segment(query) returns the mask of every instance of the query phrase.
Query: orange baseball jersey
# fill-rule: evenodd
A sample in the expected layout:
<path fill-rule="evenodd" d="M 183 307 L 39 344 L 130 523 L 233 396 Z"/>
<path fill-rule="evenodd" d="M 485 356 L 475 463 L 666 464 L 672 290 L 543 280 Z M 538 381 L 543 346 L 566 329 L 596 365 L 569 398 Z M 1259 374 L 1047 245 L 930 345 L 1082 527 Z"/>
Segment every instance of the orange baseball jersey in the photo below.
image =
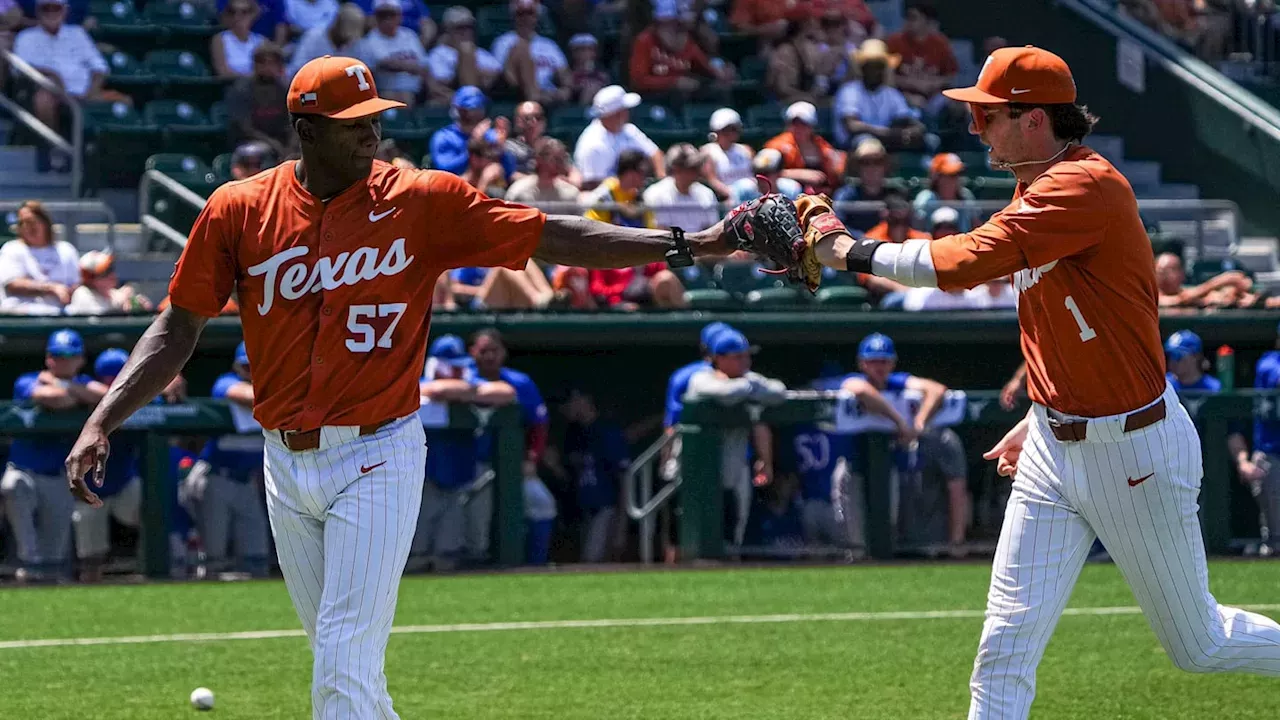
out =
<path fill-rule="evenodd" d="M 423 365 L 434 283 L 442 271 L 467 265 L 523 268 L 537 246 L 545 220 L 541 211 L 486 197 L 454 175 L 436 171 L 406 170 L 376 160 L 367 182 L 359 182 L 325 203 L 311 194 L 297 181 L 292 160 L 248 179 L 226 184 L 215 191 L 195 223 L 169 286 L 172 305 L 210 318 L 219 314 L 233 289 L 237 292 L 255 392 L 255 418 L 267 429 L 310 430 L 325 425 L 366 425 L 410 414 L 419 407 L 418 383 Z"/>
<path fill-rule="evenodd" d="M 1064 413 L 1092 417 L 1117 414 L 1141 408 L 1158 398 L 1165 388 L 1165 360 L 1159 331 L 1153 254 L 1130 183 L 1103 157 L 1086 147 L 1077 147 L 1029 185 L 1018 183 L 1012 203 L 971 233 L 952 235 L 933 242 L 930 247 L 939 287 L 946 290 L 974 287 L 982 282 L 1012 274 L 1017 295 L 1022 349 L 1028 365 L 1028 387 L 1031 400 Z"/>

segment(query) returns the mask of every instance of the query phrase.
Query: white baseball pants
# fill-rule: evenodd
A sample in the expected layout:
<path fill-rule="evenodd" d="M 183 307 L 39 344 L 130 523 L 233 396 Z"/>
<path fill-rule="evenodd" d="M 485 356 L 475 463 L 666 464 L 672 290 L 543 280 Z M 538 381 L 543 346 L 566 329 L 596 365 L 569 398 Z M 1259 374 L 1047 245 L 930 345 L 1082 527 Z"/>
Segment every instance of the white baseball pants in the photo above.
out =
<path fill-rule="evenodd" d="M 1072 590 L 1095 536 L 1100 538 L 1131 588 L 1163 648 L 1177 667 L 1190 672 L 1240 671 L 1280 677 L 1280 625 L 1263 616 L 1218 604 L 1210 592 L 1197 502 L 1202 476 L 1201 444 L 1194 425 L 1171 388 L 1165 387 L 1166 419 L 1131 433 L 1123 433 L 1124 415 L 1090 420 L 1085 441 L 1062 443 L 1053 436 L 1043 407 L 1035 406 L 1013 485 L 994 562 L 984 626 L 971 679 L 970 719 L 1020 720 L 1028 717 L 1035 691 L 1035 670 Z"/>
<path fill-rule="evenodd" d="M 395 612 L 399 584 L 409 552 L 421 503 L 426 456 L 424 430 L 415 415 L 395 421 L 372 435 L 360 437 L 355 427 L 323 427 L 320 450 L 291 452 L 273 431 L 266 431 L 265 482 L 269 517 L 286 586 L 314 651 L 312 702 L 314 720 L 396 719 L 384 674 L 385 653 Z"/>

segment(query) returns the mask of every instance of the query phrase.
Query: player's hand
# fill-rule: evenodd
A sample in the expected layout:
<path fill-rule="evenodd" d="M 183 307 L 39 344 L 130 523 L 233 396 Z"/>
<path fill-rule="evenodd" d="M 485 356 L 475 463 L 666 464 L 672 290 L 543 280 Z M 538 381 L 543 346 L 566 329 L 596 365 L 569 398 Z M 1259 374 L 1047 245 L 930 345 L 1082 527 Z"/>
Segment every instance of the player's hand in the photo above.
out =
<path fill-rule="evenodd" d="M 94 507 L 102 507 L 102 501 L 88 486 L 85 481 L 86 475 L 92 473 L 92 480 L 94 487 L 102 487 L 106 461 L 109 454 L 109 444 L 106 432 L 95 424 L 90 423 L 85 425 L 65 462 L 70 492 L 79 500 Z"/>
<path fill-rule="evenodd" d="M 1020 379 L 1015 381 L 1011 380 L 1002 388 L 999 400 L 1000 405 L 1002 409 L 1009 411 L 1013 409 L 1016 403 L 1017 398 L 1022 389 L 1022 382 Z"/>
<path fill-rule="evenodd" d="M 1003 477 L 1011 477 L 1016 473 L 1017 465 L 1028 432 L 1029 422 L 1028 418 L 1023 418 L 992 448 L 983 455 L 984 459 L 997 461 L 997 473 Z"/>
<path fill-rule="evenodd" d="M 773 473 L 771 465 L 762 460 L 758 459 L 753 462 L 753 483 L 755 487 L 763 487 L 771 484 L 773 479 Z"/>
<path fill-rule="evenodd" d="M 1239 462 L 1237 466 L 1238 474 L 1241 482 L 1245 484 L 1260 482 L 1265 479 L 1267 473 L 1255 463 L 1248 459 L 1244 459 Z"/>

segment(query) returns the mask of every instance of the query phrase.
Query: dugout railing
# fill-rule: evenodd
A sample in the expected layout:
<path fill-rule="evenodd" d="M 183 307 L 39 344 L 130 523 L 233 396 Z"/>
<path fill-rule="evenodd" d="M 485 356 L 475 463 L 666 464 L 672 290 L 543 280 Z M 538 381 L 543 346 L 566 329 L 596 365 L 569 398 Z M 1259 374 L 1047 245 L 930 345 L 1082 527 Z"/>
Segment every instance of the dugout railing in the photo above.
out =
<path fill-rule="evenodd" d="M 129 418 L 113 439 L 123 434 L 133 434 L 143 448 L 140 465 L 143 487 L 139 541 L 142 572 L 153 579 L 170 577 L 170 548 L 167 536 L 177 488 L 171 471 L 170 437 L 205 437 L 235 432 L 230 408 L 223 400 L 193 399 L 181 404 L 148 405 Z M 493 480 L 495 491 L 492 552 L 500 565 L 515 566 L 525 562 L 524 515 L 521 466 L 524 450 L 524 435 L 518 410 L 513 407 L 482 411 L 469 405 L 452 405 L 437 427 L 481 431 L 489 427 L 495 434 Z M 77 434 L 88 416 L 86 412 L 45 412 L 28 404 L 0 403 L 0 434 L 7 438 Z"/>
<path fill-rule="evenodd" d="M 861 412 L 853 398 L 839 393 L 796 392 L 783 404 L 768 408 L 750 405 L 725 407 L 708 400 L 685 405 L 677 430 L 682 444 L 680 484 L 673 499 L 679 509 L 679 544 L 682 560 L 721 559 L 731 552 L 724 539 L 724 496 L 720 480 L 720 430 L 733 427 L 744 428 L 760 421 L 776 429 L 799 424 L 836 425 L 842 415 L 851 418 Z M 1231 428 L 1249 433 L 1255 420 L 1280 421 L 1280 392 L 1245 390 L 1227 394 L 1185 393 L 1180 398 L 1196 424 L 1202 443 L 1204 475 L 1199 503 L 1205 545 L 1210 554 L 1225 554 L 1231 551 L 1230 492 L 1234 472 L 1226 441 Z M 894 557 L 897 551 L 892 511 L 891 434 L 875 430 L 858 434 L 853 467 L 864 477 L 866 551 L 871 558 L 884 560 Z M 987 428 L 997 437 L 1027 413 L 1026 403 L 1011 410 L 1002 409 L 997 391 L 964 391 L 964 418 L 955 427 L 957 431 Z M 971 455 L 985 451 L 986 447 L 967 447 Z"/>

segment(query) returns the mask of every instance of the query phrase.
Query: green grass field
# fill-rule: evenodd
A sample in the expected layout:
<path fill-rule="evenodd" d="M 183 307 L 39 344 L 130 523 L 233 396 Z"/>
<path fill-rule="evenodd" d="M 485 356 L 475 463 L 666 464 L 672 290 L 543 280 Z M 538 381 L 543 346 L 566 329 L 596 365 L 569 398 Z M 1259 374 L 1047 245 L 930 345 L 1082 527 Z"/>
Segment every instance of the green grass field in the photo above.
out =
<path fill-rule="evenodd" d="M 388 677 L 396 706 L 403 718 L 615 718 L 674 719 L 963 718 L 967 705 L 967 681 L 980 628 L 989 567 L 975 564 L 839 568 L 547 574 L 407 578 L 402 587 L 396 626 L 388 657 Z M 263 582 L 15 589 L 0 591 L 0 718 L 171 719 L 195 715 L 186 700 L 193 687 L 209 686 L 218 696 L 214 718 L 309 718 L 310 655 L 303 637 L 185 639 L 143 643 L 26 647 L 12 641 L 299 629 L 282 583 Z M 1280 712 L 1280 680 L 1239 675 L 1192 676 L 1173 669 L 1140 614 L 1094 614 L 1085 609 L 1134 605 L 1114 566 L 1088 565 L 1070 605 L 1081 613 L 1063 618 L 1041 666 L 1034 718 L 1275 718 Z M 1214 591 L 1223 602 L 1250 605 L 1280 603 L 1280 562 L 1216 562 L 1211 570 Z M 511 627 L 526 621 L 703 618 L 700 624 Z M 770 621 L 711 621 L 711 617 L 792 615 Z M 809 616 L 834 613 L 867 613 L 835 619 Z M 939 617 L 921 617 L 929 611 L 965 611 Z"/>

